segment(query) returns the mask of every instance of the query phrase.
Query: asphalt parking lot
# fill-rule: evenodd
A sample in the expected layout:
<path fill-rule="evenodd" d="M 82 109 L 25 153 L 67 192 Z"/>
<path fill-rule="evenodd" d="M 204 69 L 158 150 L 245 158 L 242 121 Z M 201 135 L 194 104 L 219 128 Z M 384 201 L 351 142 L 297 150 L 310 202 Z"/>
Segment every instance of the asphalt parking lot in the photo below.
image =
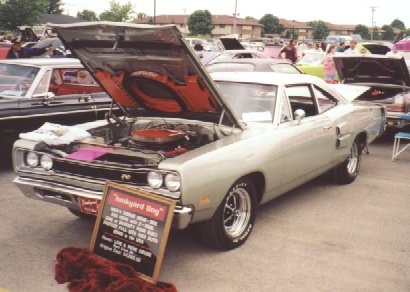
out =
<path fill-rule="evenodd" d="M 160 274 L 160 280 L 174 283 L 179 291 L 410 291 L 410 151 L 405 151 L 396 162 L 391 162 L 391 155 L 393 140 L 391 135 L 387 135 L 369 147 L 370 155 L 364 155 L 360 175 L 353 184 L 342 186 L 336 185 L 324 178 L 319 178 L 264 205 L 259 208 L 254 230 L 248 241 L 241 248 L 227 252 L 210 250 L 199 243 L 190 230 L 171 232 Z M 0 173 L 0 204 L 1 208 L 0 239 L 0 287 L 15 291 L 68 291 L 64 285 L 58 285 L 54 279 L 55 256 L 60 249 L 70 246 L 85 247 L 89 245 L 94 222 L 79 220 L 62 207 L 26 199 L 11 182 L 14 176 L 10 166 L 2 166 Z"/>

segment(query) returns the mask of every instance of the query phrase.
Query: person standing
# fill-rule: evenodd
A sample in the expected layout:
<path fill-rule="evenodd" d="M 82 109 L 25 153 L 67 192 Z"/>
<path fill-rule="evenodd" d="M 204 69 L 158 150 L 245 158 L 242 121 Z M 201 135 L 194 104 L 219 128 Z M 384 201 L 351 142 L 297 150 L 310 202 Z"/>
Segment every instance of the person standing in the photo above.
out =
<path fill-rule="evenodd" d="M 359 53 L 356 50 L 356 41 L 352 40 L 350 42 L 350 46 L 347 50 L 346 49 L 344 53 L 347 54 L 353 55 L 357 55 Z"/>
<path fill-rule="evenodd" d="M 335 51 L 335 47 L 334 45 L 330 45 L 327 52 L 323 62 L 324 66 L 324 79 L 327 80 L 336 80 L 337 76 L 337 72 L 335 64 L 333 59 Z"/>
<path fill-rule="evenodd" d="M 340 43 L 337 49 L 337 52 L 343 52 L 341 53 L 345 52 L 346 48 L 345 42 L 343 41 L 341 42 Z"/>
<path fill-rule="evenodd" d="M 9 50 L 6 56 L 6 59 L 12 59 L 29 58 L 40 55 L 47 51 L 51 51 L 54 49 L 50 47 L 48 48 L 34 48 L 22 47 L 22 43 L 19 39 L 15 39 L 12 41 L 13 45 Z"/>
<path fill-rule="evenodd" d="M 282 49 L 279 54 L 280 57 L 283 52 L 285 54 L 285 58 L 290 60 L 292 63 L 296 63 L 298 59 L 297 54 L 297 52 L 295 40 L 291 39 L 293 40 L 290 40 L 289 44 L 283 48 Z"/>

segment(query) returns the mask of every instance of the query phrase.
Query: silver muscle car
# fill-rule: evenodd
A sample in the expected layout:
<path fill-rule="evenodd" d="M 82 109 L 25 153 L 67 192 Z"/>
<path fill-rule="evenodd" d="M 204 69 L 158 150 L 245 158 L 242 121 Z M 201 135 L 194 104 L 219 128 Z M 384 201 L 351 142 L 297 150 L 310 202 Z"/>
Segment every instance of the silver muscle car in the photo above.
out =
<path fill-rule="evenodd" d="M 18 140 L 14 146 L 14 165 L 17 175 L 15 182 L 22 192 L 29 197 L 63 205 L 79 216 L 94 212 L 89 208 L 93 203 L 97 206 L 106 180 L 115 181 L 175 200 L 177 205 L 174 212 L 173 227 L 181 229 L 193 224 L 204 242 L 215 248 L 230 249 L 238 247 L 249 237 L 255 222 L 257 205 L 264 203 L 328 171 L 332 172 L 338 183 L 352 183 L 359 173 L 362 150 L 384 131 L 385 111 L 378 105 L 353 104 L 316 77 L 299 74 L 284 74 L 268 72 L 215 73 L 210 77 L 175 26 L 153 26 L 100 22 L 55 26 L 67 47 L 74 52 L 110 95 L 124 110 L 125 117 L 110 116 L 107 120 L 79 125 L 90 133 L 91 137 L 66 145 L 54 146 L 27 140 Z"/>

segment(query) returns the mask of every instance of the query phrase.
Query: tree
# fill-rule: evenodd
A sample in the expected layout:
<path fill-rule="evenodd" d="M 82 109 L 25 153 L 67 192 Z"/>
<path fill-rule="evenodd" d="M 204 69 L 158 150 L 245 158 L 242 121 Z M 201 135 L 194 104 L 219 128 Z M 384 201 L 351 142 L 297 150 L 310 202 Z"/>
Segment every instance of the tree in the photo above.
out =
<path fill-rule="evenodd" d="M 77 13 L 77 18 L 84 20 L 91 21 L 98 21 L 98 18 L 95 12 L 91 10 L 90 10 L 85 9 L 80 12 Z"/>
<path fill-rule="evenodd" d="M 408 28 L 407 30 L 406 28 L 405 34 L 406 36 L 410 36 L 410 28 Z"/>
<path fill-rule="evenodd" d="M 188 28 L 192 35 L 211 35 L 214 25 L 212 20 L 212 16 L 208 10 L 196 10 L 189 16 L 188 21 Z"/>
<path fill-rule="evenodd" d="M 288 39 L 292 39 L 297 40 L 299 36 L 298 35 L 298 31 L 294 29 L 290 30 L 287 30 L 285 34 L 285 37 Z"/>
<path fill-rule="evenodd" d="M 321 20 L 316 20 L 318 21 L 311 21 L 307 24 L 313 28 L 313 38 L 316 39 L 324 39 L 328 36 L 330 31 L 328 27 L 325 22 Z"/>
<path fill-rule="evenodd" d="M 0 27 L 7 30 L 16 30 L 18 26 L 25 25 L 29 25 L 31 26 L 37 24 L 42 15 L 47 11 L 48 4 L 48 0 L 7 0 L 3 1 L 0 1 Z"/>
<path fill-rule="evenodd" d="M 143 19 L 148 18 L 148 15 L 145 13 L 141 12 L 137 14 L 137 19 Z"/>
<path fill-rule="evenodd" d="M 118 2 L 114 0 L 110 0 L 110 6 L 109 10 L 106 10 L 99 15 L 100 20 L 107 21 L 119 22 L 123 22 L 129 19 L 132 13 L 134 13 L 134 5 L 130 2 L 125 3 L 127 4 L 122 5 Z"/>
<path fill-rule="evenodd" d="M 380 37 L 384 40 L 388 40 L 391 41 L 393 40 L 395 35 L 392 27 L 390 26 L 392 25 L 383 25 L 381 29 L 383 30 L 382 36 Z"/>
<path fill-rule="evenodd" d="M 394 19 L 391 24 L 392 29 L 393 28 L 400 29 L 402 31 L 404 31 L 406 29 L 404 23 L 402 21 L 398 19 Z"/>
<path fill-rule="evenodd" d="M 381 36 L 380 32 L 378 28 L 379 27 L 374 27 L 373 32 L 373 40 L 380 40 L 382 39 Z"/>
<path fill-rule="evenodd" d="M 61 0 L 48 0 L 47 14 L 62 14 L 63 10 L 61 7 L 62 3 L 61 4 Z"/>
<path fill-rule="evenodd" d="M 368 28 L 365 25 L 359 24 L 355 27 L 354 34 L 359 34 L 362 38 L 363 39 L 369 39 L 371 38 L 370 35 Z M 374 33 L 374 29 L 373 32 Z M 374 36 L 374 34 L 372 35 Z"/>
<path fill-rule="evenodd" d="M 259 20 L 259 24 L 263 25 L 262 30 L 262 32 L 264 35 L 269 34 L 280 34 L 282 33 L 284 29 L 282 25 L 279 22 L 279 18 L 271 14 L 266 14 Z"/>

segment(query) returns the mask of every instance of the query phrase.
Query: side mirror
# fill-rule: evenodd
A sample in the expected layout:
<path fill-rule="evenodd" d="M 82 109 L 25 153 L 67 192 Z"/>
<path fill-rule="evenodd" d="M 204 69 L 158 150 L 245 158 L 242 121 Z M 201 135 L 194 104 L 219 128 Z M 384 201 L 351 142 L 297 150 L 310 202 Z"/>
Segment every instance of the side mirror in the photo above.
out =
<path fill-rule="evenodd" d="M 306 114 L 304 110 L 302 109 L 297 109 L 296 111 L 295 109 L 294 115 L 294 119 L 298 121 L 299 122 L 306 117 Z"/>
<path fill-rule="evenodd" d="M 43 99 L 42 103 L 44 104 L 48 104 L 55 98 L 55 94 L 52 92 L 47 92 Z"/>

